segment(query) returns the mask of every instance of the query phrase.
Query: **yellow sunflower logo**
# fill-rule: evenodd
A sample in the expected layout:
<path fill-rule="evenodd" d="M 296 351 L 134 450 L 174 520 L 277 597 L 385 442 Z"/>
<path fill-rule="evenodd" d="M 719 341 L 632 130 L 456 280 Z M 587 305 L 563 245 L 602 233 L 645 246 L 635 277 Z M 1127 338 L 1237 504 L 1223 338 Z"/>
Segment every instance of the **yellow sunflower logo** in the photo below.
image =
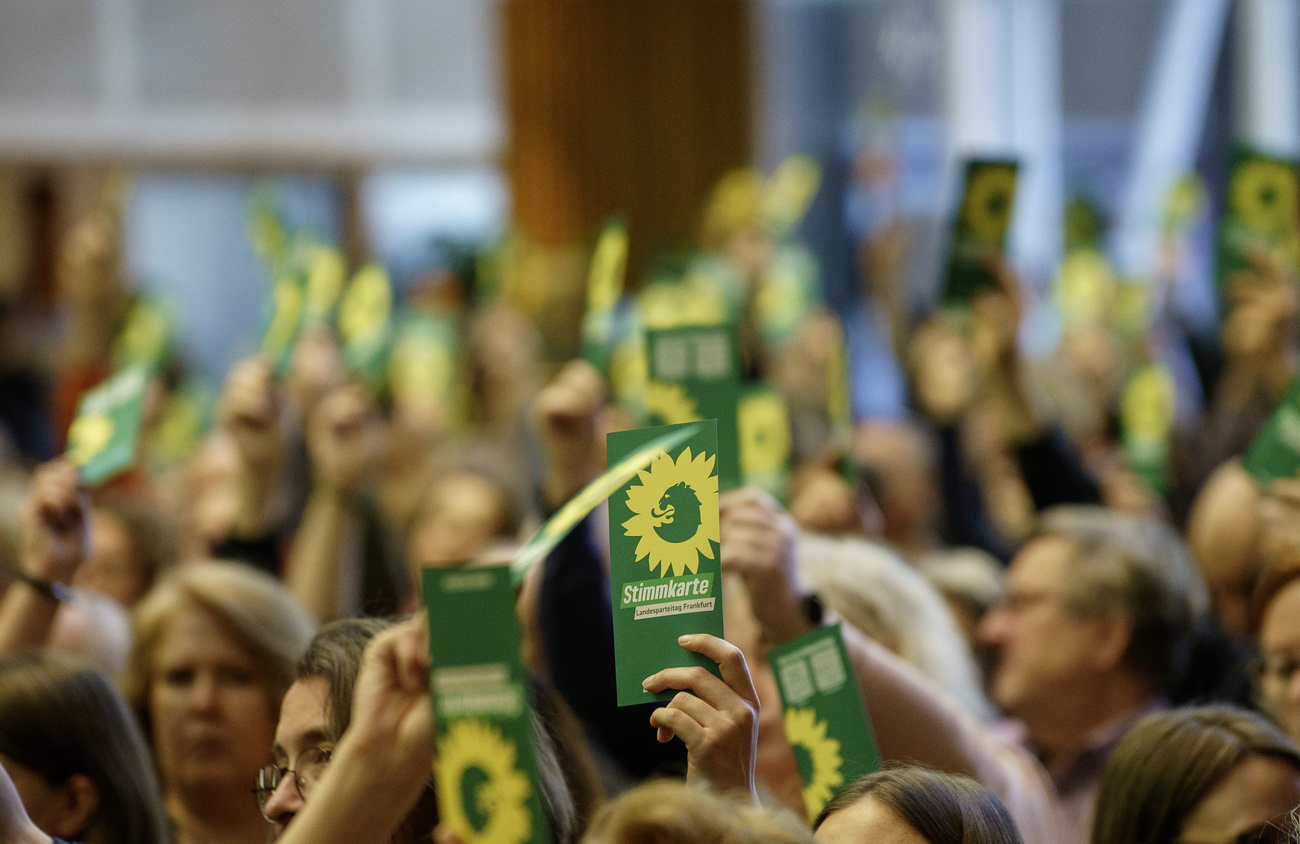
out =
<path fill-rule="evenodd" d="M 718 478 L 713 472 L 717 458 L 702 452 L 692 457 L 691 449 L 687 446 L 675 461 L 669 454 L 662 454 L 638 474 L 640 483 L 634 483 L 627 492 L 627 505 L 634 515 L 622 524 L 626 536 L 639 537 L 634 559 L 648 558 L 650 571 L 662 568 L 661 576 L 681 576 L 686 570 L 697 574 L 700 554 L 714 560 L 714 552 L 710 543 L 719 541 Z"/>
<path fill-rule="evenodd" d="M 764 391 L 747 396 L 740 401 L 738 409 L 739 453 L 742 472 L 745 476 L 750 477 L 778 471 L 784 468 L 789 457 L 791 442 L 789 422 L 784 402 L 778 394 Z"/>
<path fill-rule="evenodd" d="M 366 344 L 375 341 L 383 331 L 392 303 L 391 287 L 386 273 L 379 266 L 369 265 L 359 272 L 348 289 L 340 306 L 339 329 L 345 341 L 350 344 Z"/>
<path fill-rule="evenodd" d="M 471 844 L 514 844 L 528 840 L 532 833 L 532 819 L 526 802 L 532 793 L 529 779 L 517 768 L 517 748 L 513 742 L 503 737 L 499 729 L 485 722 L 470 718 L 455 722 L 438 744 L 436 774 L 441 820 Z"/>
<path fill-rule="evenodd" d="M 1281 162 L 1264 159 L 1252 159 L 1242 164 L 1233 175 L 1231 186 L 1232 208 L 1246 225 L 1259 231 L 1277 234 L 1291 233 L 1296 225 L 1297 195 L 1296 175 L 1292 167 Z"/>
<path fill-rule="evenodd" d="M 1010 221 L 1016 184 L 1016 172 L 1013 166 L 1001 164 L 983 164 L 972 168 L 968 177 L 962 213 L 962 221 L 967 231 L 979 240 L 992 244 L 1000 244 L 1006 236 Z"/>
<path fill-rule="evenodd" d="M 647 413 L 656 417 L 664 424 L 677 424 L 701 420 L 696 403 L 680 384 L 652 381 L 646 385 L 645 404 Z"/>
<path fill-rule="evenodd" d="M 1145 365 L 1134 374 L 1123 396 L 1121 407 L 1121 417 L 1125 430 L 1135 437 L 1147 440 L 1163 439 L 1168 436 L 1173 424 L 1175 411 L 1175 392 L 1172 378 L 1158 365 Z"/>
<path fill-rule="evenodd" d="M 800 760 L 801 773 L 805 783 L 803 794 L 808 819 L 815 818 L 845 780 L 841 772 L 843 761 L 840 753 L 841 742 L 827 736 L 827 722 L 818 719 L 814 710 L 806 708 L 788 708 L 784 714 L 784 726 L 787 738 Z M 807 765 L 806 774 L 804 768 L 805 761 Z"/>
<path fill-rule="evenodd" d="M 100 413 L 77 418 L 69 428 L 68 460 L 76 466 L 84 466 L 101 453 L 111 440 L 115 430 L 112 420 Z"/>

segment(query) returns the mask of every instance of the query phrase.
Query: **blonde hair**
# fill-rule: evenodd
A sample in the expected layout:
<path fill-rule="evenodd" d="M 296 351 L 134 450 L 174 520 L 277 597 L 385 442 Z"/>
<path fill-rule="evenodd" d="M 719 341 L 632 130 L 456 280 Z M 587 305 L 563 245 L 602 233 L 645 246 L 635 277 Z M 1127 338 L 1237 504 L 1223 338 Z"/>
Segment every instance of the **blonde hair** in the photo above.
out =
<path fill-rule="evenodd" d="M 982 691 L 980 673 L 965 637 L 941 594 L 921 574 L 884 546 L 853 537 L 837 538 L 805 533 L 799 536 L 797 555 L 800 575 L 828 607 L 861 632 L 873 638 L 944 687 L 960 701 L 967 710 L 984 719 L 992 718 L 993 710 Z"/>
<path fill-rule="evenodd" d="M 249 655 L 257 665 L 273 713 L 277 712 L 280 700 L 293 681 L 295 661 L 305 649 L 315 629 L 315 623 L 276 579 L 239 563 L 208 561 L 188 564 L 167 574 L 136 606 L 133 616 L 133 642 L 122 684 L 124 695 L 141 721 L 147 735 L 151 735 L 152 727 L 148 705 L 156 652 L 168 624 L 182 611 L 198 609 L 208 613 Z"/>
<path fill-rule="evenodd" d="M 741 804 L 707 791 L 685 785 L 679 781 L 659 780 L 636 787 L 604 806 L 596 816 L 583 840 L 584 844 L 813 844 L 812 835 L 805 825 L 787 812 L 775 812 Z"/>

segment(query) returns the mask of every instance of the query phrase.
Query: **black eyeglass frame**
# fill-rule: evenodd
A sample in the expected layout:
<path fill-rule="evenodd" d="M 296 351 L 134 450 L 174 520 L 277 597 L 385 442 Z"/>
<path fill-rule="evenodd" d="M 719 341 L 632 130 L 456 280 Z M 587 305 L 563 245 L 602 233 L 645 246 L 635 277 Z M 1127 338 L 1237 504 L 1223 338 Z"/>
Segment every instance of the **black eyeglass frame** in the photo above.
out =
<path fill-rule="evenodd" d="M 309 761 L 308 765 L 319 765 L 321 770 L 331 762 L 333 748 L 314 746 L 303 749 L 294 762 L 294 768 L 283 768 L 274 764 L 262 767 L 257 773 L 256 784 L 252 790 L 260 812 L 268 822 L 276 822 L 266 814 L 265 808 L 271 796 L 283 781 L 286 775 L 291 775 L 301 800 L 307 800 L 307 792 L 315 780 L 305 784 L 299 773 L 303 766 L 303 758 L 309 754 L 319 754 L 321 758 L 316 762 Z"/>

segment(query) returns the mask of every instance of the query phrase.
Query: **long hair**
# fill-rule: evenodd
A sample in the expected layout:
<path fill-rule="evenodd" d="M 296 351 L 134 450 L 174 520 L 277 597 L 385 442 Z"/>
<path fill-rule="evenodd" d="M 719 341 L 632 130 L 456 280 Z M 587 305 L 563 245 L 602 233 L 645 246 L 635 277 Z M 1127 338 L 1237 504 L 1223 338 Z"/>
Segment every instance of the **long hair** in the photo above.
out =
<path fill-rule="evenodd" d="M 1108 760 L 1099 788 L 1091 841 L 1095 844 L 1173 844 L 1178 838 L 1185 818 L 1215 785 L 1249 754 L 1278 758 L 1295 766 L 1300 775 L 1300 749 L 1286 735 L 1259 715 L 1222 704 L 1171 710 L 1147 716 L 1125 735 Z"/>
<path fill-rule="evenodd" d="M 121 696 L 101 674 L 74 657 L 48 652 L 31 652 L 0 660 L 0 754 L 37 774 L 53 788 L 79 773 L 92 780 L 99 792 L 99 806 L 86 828 L 76 835 L 87 844 L 165 844 L 169 839 L 160 793 L 145 740 Z"/>
<path fill-rule="evenodd" d="M 977 782 L 969 778 L 918 767 L 904 767 L 879 771 L 862 777 L 840 790 L 826 805 L 812 825 L 816 831 L 831 815 L 869 797 L 887 806 L 931 844 L 1023 844 L 1012 816 L 998 798 Z"/>

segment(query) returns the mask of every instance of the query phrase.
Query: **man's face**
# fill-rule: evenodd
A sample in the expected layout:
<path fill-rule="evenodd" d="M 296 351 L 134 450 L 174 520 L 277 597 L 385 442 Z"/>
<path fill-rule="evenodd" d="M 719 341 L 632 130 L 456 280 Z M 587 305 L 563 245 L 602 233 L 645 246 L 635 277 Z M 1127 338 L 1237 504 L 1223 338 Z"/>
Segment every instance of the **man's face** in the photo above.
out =
<path fill-rule="evenodd" d="M 1261 708 L 1271 716 L 1285 732 L 1294 739 L 1300 740 L 1300 580 L 1295 580 L 1283 588 L 1269 604 L 1260 629 L 1259 643 L 1262 656 L 1261 670 L 1257 683 L 1257 694 Z"/>
<path fill-rule="evenodd" d="M 1081 682 L 1088 682 L 1097 639 L 1095 622 L 1072 613 L 1063 602 L 1066 573 L 1072 557 L 1072 544 L 1064 538 L 1048 535 L 1030 541 L 1015 557 L 1007 572 L 1005 601 L 987 613 L 979 628 L 979 639 L 998 650 L 991 688 L 993 699 L 1005 712 L 1029 722 L 1039 716 L 1050 717 L 1054 701 L 1075 693 Z"/>
<path fill-rule="evenodd" d="M 276 766 L 294 771 L 308 792 L 320 772 L 316 770 L 320 756 L 318 750 L 332 751 L 336 741 L 331 732 L 327 716 L 328 682 L 323 676 L 296 681 L 286 693 L 282 703 L 272 753 Z M 286 773 L 267 800 L 263 813 L 282 831 L 304 805 L 304 798 L 293 775 Z"/>

